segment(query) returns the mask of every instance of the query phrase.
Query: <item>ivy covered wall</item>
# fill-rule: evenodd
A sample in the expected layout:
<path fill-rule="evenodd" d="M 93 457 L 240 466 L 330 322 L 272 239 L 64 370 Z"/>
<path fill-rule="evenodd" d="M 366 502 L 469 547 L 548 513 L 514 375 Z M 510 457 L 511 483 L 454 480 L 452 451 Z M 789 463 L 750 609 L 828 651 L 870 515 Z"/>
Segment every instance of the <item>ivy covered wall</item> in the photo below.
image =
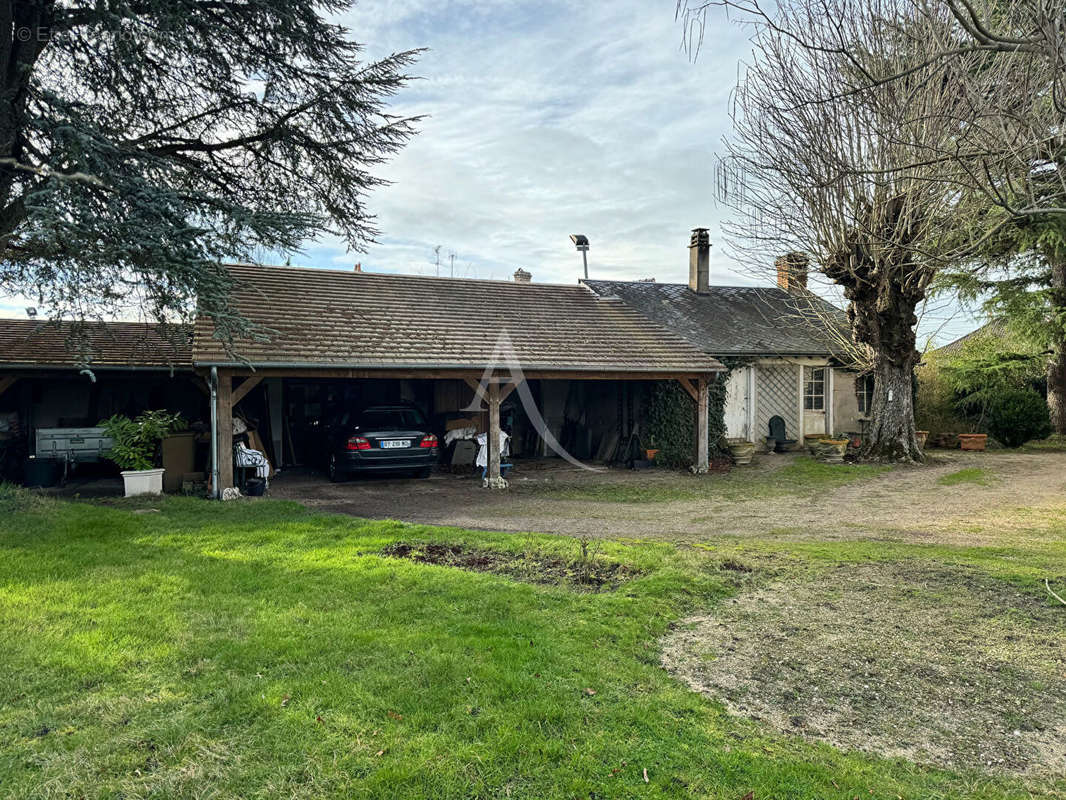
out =
<path fill-rule="evenodd" d="M 646 446 L 660 450 L 655 461 L 661 465 L 674 468 L 687 468 L 695 464 L 696 440 L 696 407 L 693 400 L 676 381 L 661 381 L 655 383 L 646 398 L 643 410 Z M 730 372 L 722 372 L 709 385 L 708 433 L 710 458 L 729 456 L 726 440 L 725 410 L 726 388 Z M 730 371 L 740 364 L 726 364 Z"/>

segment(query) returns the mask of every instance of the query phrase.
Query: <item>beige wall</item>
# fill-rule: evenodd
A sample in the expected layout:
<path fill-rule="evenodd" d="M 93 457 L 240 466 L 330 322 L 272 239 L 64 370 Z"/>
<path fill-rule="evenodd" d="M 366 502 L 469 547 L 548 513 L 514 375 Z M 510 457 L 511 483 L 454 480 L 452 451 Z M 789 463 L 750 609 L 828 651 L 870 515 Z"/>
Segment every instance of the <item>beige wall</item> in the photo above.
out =
<path fill-rule="evenodd" d="M 840 369 L 833 369 L 833 419 L 834 433 L 859 432 L 861 428 L 857 396 L 855 390 L 856 373 Z"/>

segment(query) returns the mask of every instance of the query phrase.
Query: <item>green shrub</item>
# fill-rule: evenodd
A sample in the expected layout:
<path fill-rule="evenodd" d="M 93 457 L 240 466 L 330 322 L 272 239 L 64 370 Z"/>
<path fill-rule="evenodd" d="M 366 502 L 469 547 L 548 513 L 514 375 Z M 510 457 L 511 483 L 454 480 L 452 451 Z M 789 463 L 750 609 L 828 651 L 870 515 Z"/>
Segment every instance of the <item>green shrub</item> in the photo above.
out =
<path fill-rule="evenodd" d="M 989 433 L 996 439 L 1007 447 L 1018 447 L 1030 440 L 1044 438 L 1050 434 L 1051 428 L 1047 403 L 1041 395 L 1032 389 L 1026 388 L 1013 388 L 998 392 L 989 400 L 987 408 Z"/>
<path fill-rule="evenodd" d="M 156 463 L 156 451 L 160 441 L 167 435 L 184 427 L 184 422 L 179 414 L 159 411 L 146 411 L 133 420 L 123 415 L 116 415 L 99 423 L 113 441 L 113 446 L 106 456 L 123 470 L 143 470 L 152 469 Z"/>
<path fill-rule="evenodd" d="M 915 372 L 918 387 L 915 402 L 915 424 L 917 429 L 928 431 L 931 436 L 946 432 L 975 432 L 976 428 L 973 421 L 965 419 L 958 413 L 955 404 L 955 392 L 942 371 L 942 359 L 932 353 L 927 355 L 924 362 Z"/>

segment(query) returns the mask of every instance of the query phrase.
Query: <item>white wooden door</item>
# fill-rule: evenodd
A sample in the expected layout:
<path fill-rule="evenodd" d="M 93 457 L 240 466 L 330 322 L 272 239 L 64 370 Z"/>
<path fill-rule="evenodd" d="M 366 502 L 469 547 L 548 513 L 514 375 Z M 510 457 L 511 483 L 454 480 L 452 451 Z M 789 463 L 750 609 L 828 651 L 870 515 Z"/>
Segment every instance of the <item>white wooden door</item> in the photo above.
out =
<path fill-rule="evenodd" d="M 749 373 L 750 367 L 738 367 L 731 372 L 727 383 L 724 416 L 728 438 L 736 438 L 751 439 L 751 433 L 749 429 L 749 404 L 751 400 L 749 393 Z"/>

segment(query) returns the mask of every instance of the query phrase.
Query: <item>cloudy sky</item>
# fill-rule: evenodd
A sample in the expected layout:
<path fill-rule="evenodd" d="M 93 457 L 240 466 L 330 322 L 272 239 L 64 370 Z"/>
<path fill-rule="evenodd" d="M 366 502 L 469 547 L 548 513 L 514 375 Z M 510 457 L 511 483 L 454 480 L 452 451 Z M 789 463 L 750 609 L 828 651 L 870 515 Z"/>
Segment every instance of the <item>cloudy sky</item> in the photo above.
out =
<path fill-rule="evenodd" d="M 453 251 L 456 275 L 505 279 L 521 266 L 541 281 L 572 282 L 579 277 L 581 262 L 567 236 L 582 232 L 591 239 L 590 273 L 596 277 L 686 279 L 688 230 L 698 225 L 716 227 L 719 215 L 711 194 L 715 147 L 725 130 L 727 100 L 745 44 L 736 30 L 723 32 L 695 66 L 680 49 L 681 33 L 670 2 L 628 1 L 605 3 L 399 0 L 386 3 L 366 1 L 343 18 L 357 40 L 366 42 L 369 55 L 416 47 L 428 47 L 415 72 L 424 77 L 397 99 L 400 113 L 428 114 L 418 137 L 382 172 L 394 183 L 371 199 L 383 233 L 379 243 L 360 257 L 328 245 L 308 248 L 307 262 L 349 265 L 358 259 L 369 270 L 435 273 L 434 247 L 438 245 L 448 275 Z"/>
<path fill-rule="evenodd" d="M 749 48 L 743 30 L 720 16 L 712 17 L 698 61 L 693 62 L 681 48 L 682 30 L 674 18 L 674 0 L 614 0 L 594 3 L 560 0 L 363 0 L 341 19 L 371 58 L 410 48 L 429 48 L 413 71 L 422 77 L 395 99 L 394 112 L 427 116 L 417 137 L 380 173 L 393 182 L 369 198 L 383 235 L 366 253 L 351 253 L 335 240 L 310 243 L 292 262 L 311 267 L 351 267 L 357 260 L 369 271 L 435 274 L 434 247 L 440 246 L 441 273 L 459 276 L 508 279 L 519 266 L 531 272 L 536 281 L 573 282 L 580 276 L 581 262 L 568 237 L 583 232 L 591 239 L 590 276 L 602 278 L 655 278 L 666 283 L 687 281 L 687 242 L 691 227 L 710 227 L 712 239 L 712 282 L 722 284 L 766 283 L 770 277 L 735 269 L 723 252 L 719 225 L 727 211 L 714 202 L 714 154 L 729 131 L 729 97 Z M 969 319 L 957 319 L 940 335 L 943 342 L 972 328 Z M 928 335 L 944 322 L 940 311 L 922 326 Z M 265 252 L 263 261 L 280 259 Z M 22 312 L 16 303 L 5 310 Z"/>
<path fill-rule="evenodd" d="M 435 274 L 435 247 L 440 246 L 441 274 L 458 276 L 505 279 L 522 266 L 538 281 L 574 282 L 582 265 L 568 238 L 570 233 L 585 233 L 591 241 L 589 276 L 687 281 L 687 240 L 691 227 L 710 227 L 712 239 L 712 283 L 728 284 L 767 283 L 771 278 L 733 265 L 722 251 L 719 225 L 728 210 L 714 202 L 715 153 L 729 132 L 729 99 L 742 62 L 751 53 L 743 29 L 719 15 L 710 19 L 701 55 L 694 63 L 681 47 L 682 29 L 674 17 L 674 1 L 622 0 L 601 3 L 509 0 L 364 0 L 342 19 L 371 57 L 409 48 L 428 47 L 414 72 L 423 77 L 396 99 L 398 113 L 428 115 L 419 134 L 382 173 L 393 182 L 370 199 L 383 235 L 366 253 L 349 253 L 336 241 L 312 244 L 293 263 L 348 267 L 359 261 L 367 271 Z M 922 326 L 924 335 L 937 333 L 943 342 L 969 331 L 974 323 L 965 315 L 948 321 L 955 309 L 931 309 Z"/>

